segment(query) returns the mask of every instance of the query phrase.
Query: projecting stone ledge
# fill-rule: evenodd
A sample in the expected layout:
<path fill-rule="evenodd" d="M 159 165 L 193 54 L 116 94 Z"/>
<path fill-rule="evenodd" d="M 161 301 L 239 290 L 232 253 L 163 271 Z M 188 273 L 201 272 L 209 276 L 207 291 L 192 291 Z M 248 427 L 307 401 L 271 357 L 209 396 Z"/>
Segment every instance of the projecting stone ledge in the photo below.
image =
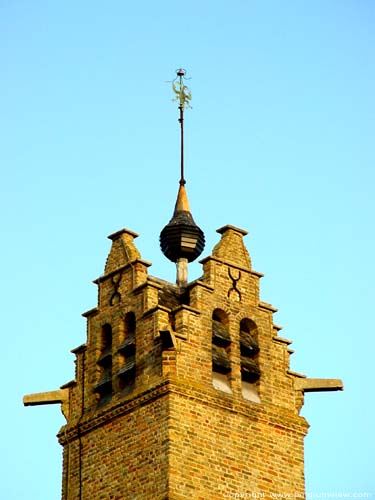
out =
<path fill-rule="evenodd" d="M 343 390 L 344 386 L 342 380 L 338 379 L 329 379 L 307 378 L 297 378 L 295 381 L 295 389 L 300 390 L 304 392 L 311 392 L 334 391 Z"/>
<path fill-rule="evenodd" d="M 23 402 L 24 406 L 46 405 L 49 404 L 61 404 L 62 413 L 63 413 L 66 419 L 68 419 L 69 413 L 69 390 L 66 388 L 58 390 L 31 394 L 23 396 Z"/>

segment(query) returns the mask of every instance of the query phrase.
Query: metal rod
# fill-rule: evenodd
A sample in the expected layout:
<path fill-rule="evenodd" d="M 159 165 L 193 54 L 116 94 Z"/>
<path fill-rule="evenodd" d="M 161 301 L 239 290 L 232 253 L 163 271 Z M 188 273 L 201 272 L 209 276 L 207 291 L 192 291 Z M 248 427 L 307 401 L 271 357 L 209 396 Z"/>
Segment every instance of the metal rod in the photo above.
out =
<path fill-rule="evenodd" d="M 172 87 L 176 97 L 175 97 L 174 101 L 179 101 L 179 119 L 181 134 L 181 168 L 180 185 L 185 185 L 186 183 L 184 176 L 184 114 L 185 106 L 191 107 L 190 106 L 189 102 L 191 98 L 191 93 L 187 86 L 183 84 L 186 71 L 181 68 L 176 71 L 178 79 L 179 79 L 177 88 L 173 80 Z"/>
<path fill-rule="evenodd" d="M 181 131 L 181 173 L 180 182 L 179 180 L 180 185 L 185 185 L 186 182 L 184 178 L 184 125 L 183 106 L 181 105 L 179 106 L 180 114 L 179 120 Z"/>

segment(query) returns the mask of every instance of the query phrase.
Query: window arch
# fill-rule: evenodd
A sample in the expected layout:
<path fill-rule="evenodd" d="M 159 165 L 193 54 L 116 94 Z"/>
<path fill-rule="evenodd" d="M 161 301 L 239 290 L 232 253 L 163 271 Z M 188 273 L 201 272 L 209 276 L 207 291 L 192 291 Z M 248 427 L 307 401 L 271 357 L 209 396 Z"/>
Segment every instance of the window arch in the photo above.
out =
<path fill-rule="evenodd" d="M 260 373 L 258 359 L 259 348 L 258 341 L 258 330 L 256 324 L 250 318 L 243 318 L 240 323 L 240 344 L 241 366 L 241 373 L 242 393 L 245 398 L 256 402 L 260 402 L 256 384 L 260 377 Z"/>
<path fill-rule="evenodd" d="M 231 364 L 230 361 L 230 350 L 231 342 L 229 332 L 229 323 L 227 314 L 222 309 L 214 309 L 212 316 L 212 378 L 214 387 L 225 392 L 231 392 L 230 383 Z"/>

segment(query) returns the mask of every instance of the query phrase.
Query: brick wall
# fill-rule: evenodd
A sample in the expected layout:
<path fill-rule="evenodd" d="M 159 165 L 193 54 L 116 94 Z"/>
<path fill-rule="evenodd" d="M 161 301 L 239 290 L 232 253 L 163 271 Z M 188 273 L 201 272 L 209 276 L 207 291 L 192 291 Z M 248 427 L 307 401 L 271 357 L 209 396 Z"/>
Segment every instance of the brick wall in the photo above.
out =
<path fill-rule="evenodd" d="M 246 232 L 230 225 L 220 229 L 221 238 L 210 256 L 203 260 L 203 277 L 181 290 L 174 285 L 150 276 L 147 270 L 151 263 L 142 260 L 134 244 L 135 233 L 124 229 L 110 236 L 112 243 L 104 274 L 96 282 L 99 288 L 98 306 L 85 314 L 88 323 L 87 344 L 76 349 L 76 374 L 74 382 L 69 385 L 70 405 L 67 425 L 60 430 L 59 439 L 64 449 L 63 500 L 158 499 L 190 499 L 215 500 L 239 493 L 304 493 L 303 440 L 309 426 L 299 414 L 302 393 L 295 390 L 295 374 L 289 371 L 290 341 L 278 336 L 280 328 L 273 323 L 274 307 L 259 300 L 259 281 L 262 275 L 251 268 L 251 260 L 242 240 Z"/>

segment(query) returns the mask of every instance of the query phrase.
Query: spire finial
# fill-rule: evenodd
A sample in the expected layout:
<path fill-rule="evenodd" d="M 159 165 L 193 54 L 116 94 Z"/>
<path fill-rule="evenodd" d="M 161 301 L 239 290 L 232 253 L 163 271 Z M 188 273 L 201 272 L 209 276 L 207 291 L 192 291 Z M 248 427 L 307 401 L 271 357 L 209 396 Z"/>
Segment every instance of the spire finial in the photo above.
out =
<path fill-rule="evenodd" d="M 175 94 L 174 102 L 179 102 L 179 107 L 180 113 L 179 120 L 181 131 L 181 168 L 180 185 L 185 185 L 186 181 L 184 177 L 184 112 L 185 108 L 191 108 L 190 101 L 192 97 L 190 90 L 184 82 L 186 73 L 185 69 L 181 68 L 176 71 L 177 77 L 172 83 L 172 88 Z M 177 78 L 178 80 L 176 84 Z"/>
<path fill-rule="evenodd" d="M 175 94 L 173 101 L 180 103 L 178 107 L 180 112 L 179 121 L 181 128 L 181 177 L 179 183 L 180 184 L 173 217 L 160 233 L 160 240 L 161 250 L 167 258 L 176 263 L 177 274 L 176 281 L 177 285 L 182 288 L 186 287 L 188 274 L 187 272 L 188 262 L 192 262 L 202 253 L 205 244 L 205 240 L 203 232 L 195 223 L 191 213 L 185 187 L 184 170 L 184 136 L 183 132 L 184 112 L 185 107 L 190 107 L 191 93 L 189 89 L 184 82 L 186 70 L 182 69 L 176 70 L 177 76 L 172 83 L 172 87 Z"/>

